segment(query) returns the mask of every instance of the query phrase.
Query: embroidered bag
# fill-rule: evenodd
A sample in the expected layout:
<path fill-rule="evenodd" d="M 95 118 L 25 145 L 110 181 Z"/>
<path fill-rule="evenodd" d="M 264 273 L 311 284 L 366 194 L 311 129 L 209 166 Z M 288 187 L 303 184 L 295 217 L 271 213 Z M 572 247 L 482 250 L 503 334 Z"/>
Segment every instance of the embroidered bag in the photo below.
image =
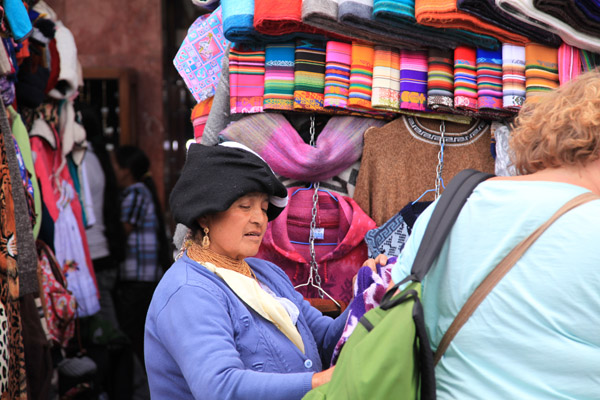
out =
<path fill-rule="evenodd" d="M 67 288 L 67 281 L 51 249 L 42 240 L 37 240 L 36 243 L 39 263 L 38 274 L 42 302 L 50 339 L 55 341 L 64 347 L 74 334 L 77 305 L 75 297 Z"/>

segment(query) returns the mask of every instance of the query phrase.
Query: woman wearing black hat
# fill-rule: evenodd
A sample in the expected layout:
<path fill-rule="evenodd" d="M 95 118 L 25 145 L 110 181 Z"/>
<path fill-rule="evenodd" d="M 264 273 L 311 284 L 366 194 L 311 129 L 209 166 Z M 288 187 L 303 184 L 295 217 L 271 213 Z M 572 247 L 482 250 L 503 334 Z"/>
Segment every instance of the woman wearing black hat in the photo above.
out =
<path fill-rule="evenodd" d="M 286 274 L 272 263 L 252 257 L 257 253 L 269 221 L 277 217 L 287 203 L 287 192 L 264 160 L 244 146 L 231 141 L 217 146 L 191 145 L 183 171 L 170 196 L 170 206 L 175 220 L 189 227 L 192 233 L 184 253 L 165 274 L 155 291 L 146 321 L 145 356 L 152 399 L 299 399 L 312 388 L 329 381 L 333 369 L 321 370 L 328 365 L 333 349 L 343 330 L 346 313 L 334 320 L 321 314 L 296 292 Z"/>

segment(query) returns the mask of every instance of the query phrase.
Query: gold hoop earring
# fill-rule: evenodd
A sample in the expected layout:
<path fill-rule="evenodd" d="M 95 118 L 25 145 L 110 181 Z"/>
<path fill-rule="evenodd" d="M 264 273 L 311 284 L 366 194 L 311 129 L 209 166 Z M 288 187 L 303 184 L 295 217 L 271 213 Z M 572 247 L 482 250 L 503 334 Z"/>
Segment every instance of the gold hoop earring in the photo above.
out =
<path fill-rule="evenodd" d="M 201 244 L 203 249 L 207 249 L 210 245 L 210 240 L 208 235 L 209 231 L 209 229 L 208 227 L 204 227 L 206 228 L 203 228 L 204 235 L 202 240 L 202 244 Z"/>

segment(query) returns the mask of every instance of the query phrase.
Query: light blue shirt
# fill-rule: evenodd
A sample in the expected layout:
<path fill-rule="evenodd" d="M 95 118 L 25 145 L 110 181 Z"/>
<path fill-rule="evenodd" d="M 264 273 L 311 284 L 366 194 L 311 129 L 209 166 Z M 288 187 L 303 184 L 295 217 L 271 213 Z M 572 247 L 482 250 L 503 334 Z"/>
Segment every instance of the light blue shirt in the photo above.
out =
<path fill-rule="evenodd" d="M 436 369 L 438 399 L 600 399 L 600 201 L 594 201 L 578 207 L 559 218 L 531 247 L 491 292 L 455 337 Z M 583 187 L 563 183 L 534 181 L 485 181 L 477 187 L 462 210 L 438 258 L 423 281 L 423 301 L 426 327 L 434 350 L 461 307 L 479 284 L 512 248 L 546 220 L 568 200 L 586 191 Z M 418 219 L 392 274 L 393 280 L 398 282 L 408 275 L 434 206 L 435 202 Z"/>

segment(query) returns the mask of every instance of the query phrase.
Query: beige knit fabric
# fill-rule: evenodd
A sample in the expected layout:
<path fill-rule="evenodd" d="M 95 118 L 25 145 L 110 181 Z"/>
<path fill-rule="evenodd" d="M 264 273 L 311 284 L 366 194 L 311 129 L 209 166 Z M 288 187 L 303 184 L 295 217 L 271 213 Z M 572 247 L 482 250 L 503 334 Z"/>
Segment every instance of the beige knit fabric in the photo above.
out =
<path fill-rule="evenodd" d="M 438 162 L 439 142 L 441 121 L 407 116 L 403 116 L 379 128 L 369 128 L 364 135 L 364 145 L 361 165 L 353 198 L 367 214 L 380 226 L 397 213 L 410 202 L 416 200 L 424 191 L 435 188 L 436 168 Z M 444 163 L 442 175 L 445 185 L 461 170 L 471 168 L 490 173 L 494 173 L 494 160 L 490 152 L 491 136 L 488 122 L 474 119 L 471 124 L 467 125 L 445 121 L 445 132 Z M 434 192 L 429 192 L 420 201 L 430 201 L 435 199 Z"/>

